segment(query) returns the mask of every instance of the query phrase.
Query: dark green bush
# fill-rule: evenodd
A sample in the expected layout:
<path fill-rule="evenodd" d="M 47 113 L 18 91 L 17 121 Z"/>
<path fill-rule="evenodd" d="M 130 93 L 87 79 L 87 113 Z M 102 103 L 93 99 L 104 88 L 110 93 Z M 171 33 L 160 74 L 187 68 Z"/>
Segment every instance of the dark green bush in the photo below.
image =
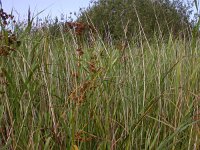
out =
<path fill-rule="evenodd" d="M 124 38 L 132 39 L 132 37 L 137 37 L 140 33 L 145 34 L 148 39 L 150 39 L 156 35 L 164 37 L 168 37 L 172 32 L 175 37 L 183 36 L 190 36 L 190 32 L 191 24 L 189 21 L 190 11 L 191 5 L 186 5 L 182 2 L 180 0 L 176 0 L 172 2 L 168 0 L 107 0 L 100 0 L 93 2 L 92 6 L 83 11 L 82 12 L 78 20 L 85 22 L 92 22 L 97 29 L 98 29 L 102 36 L 105 40 L 111 37 L 115 40 L 125 39 Z"/>

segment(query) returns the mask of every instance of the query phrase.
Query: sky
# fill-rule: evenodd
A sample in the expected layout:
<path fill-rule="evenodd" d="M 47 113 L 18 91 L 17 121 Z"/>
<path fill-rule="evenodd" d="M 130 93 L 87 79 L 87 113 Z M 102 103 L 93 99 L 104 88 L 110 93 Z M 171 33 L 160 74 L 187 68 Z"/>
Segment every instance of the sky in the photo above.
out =
<path fill-rule="evenodd" d="M 42 11 L 44 11 L 38 15 L 39 18 L 43 18 L 49 15 L 50 16 L 53 18 L 55 18 L 55 16 L 60 17 L 63 13 L 65 16 L 64 15 L 65 19 L 67 14 L 69 17 L 70 12 L 78 12 L 80 8 L 87 8 L 90 4 L 91 6 L 90 1 L 92 0 L 1 0 L 3 9 L 8 13 L 10 13 L 12 9 L 15 16 L 15 18 L 16 18 L 20 20 L 27 19 L 27 13 L 30 5 L 30 9 L 32 13 L 33 16 L 33 14 L 35 15 Z M 73 15 L 72 17 L 75 19 L 76 17 Z"/>
<path fill-rule="evenodd" d="M 70 16 L 70 12 L 78 12 L 80 8 L 86 8 L 90 5 L 92 4 L 89 2 L 93 0 L 0 0 L 2 2 L 3 8 L 7 13 L 11 12 L 12 9 L 16 20 L 22 20 L 27 19 L 27 14 L 29 6 L 30 6 L 31 12 L 35 15 L 42 11 L 44 11 L 42 13 L 38 15 L 38 18 L 43 18 L 49 15 L 51 18 L 55 18 L 56 15 L 59 19 L 61 18 L 61 14 L 64 14 L 64 18 L 66 19 L 66 15 Z M 76 17 L 72 14 L 73 19 L 76 19 Z M 182 0 L 185 2 L 188 0 Z M 188 1 L 192 1 L 194 0 L 190 0 Z"/>

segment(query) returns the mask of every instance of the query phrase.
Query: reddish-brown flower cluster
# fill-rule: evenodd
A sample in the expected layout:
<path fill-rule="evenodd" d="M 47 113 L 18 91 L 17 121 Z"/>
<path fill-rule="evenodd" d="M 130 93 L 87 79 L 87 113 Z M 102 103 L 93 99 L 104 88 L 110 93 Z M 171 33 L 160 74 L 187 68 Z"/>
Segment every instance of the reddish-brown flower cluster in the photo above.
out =
<path fill-rule="evenodd" d="M 83 48 L 78 48 L 76 51 L 76 52 L 79 58 L 80 57 L 84 54 L 84 53 L 82 49 Z"/>
<path fill-rule="evenodd" d="M 8 14 L 2 9 L 0 9 L 0 29 L 1 27 L 0 34 L 0 56 L 5 56 L 9 55 L 11 51 L 15 51 L 18 46 L 20 45 L 20 41 L 18 41 L 16 36 L 12 31 L 8 29 L 9 27 L 8 25 L 12 22 L 10 22 L 11 20 L 14 24 L 16 22 L 13 20 L 14 16 L 10 14 Z"/>
<path fill-rule="evenodd" d="M 5 56 L 9 55 L 11 51 L 15 51 L 16 50 L 16 46 L 17 48 L 21 43 L 21 42 L 17 40 L 17 38 L 15 34 L 12 34 L 7 37 L 8 36 L 2 36 L 4 35 L 0 34 L 0 42 L 1 40 L 0 45 L 0 56 Z"/>
<path fill-rule="evenodd" d="M 85 82 L 79 86 L 74 89 L 71 93 L 69 97 L 69 98 L 75 102 L 76 104 L 80 104 L 83 103 L 86 98 L 86 95 L 88 91 L 92 88 L 92 84 L 91 86 L 92 83 L 89 81 L 87 81 Z"/>
<path fill-rule="evenodd" d="M 2 23 L 3 26 L 5 26 L 9 24 L 8 20 L 11 19 L 9 20 L 13 20 L 14 16 L 10 14 L 7 14 L 6 11 L 5 13 L 3 9 L 0 9 L 0 16 Z M 15 22 L 14 20 L 13 22 Z"/>
<path fill-rule="evenodd" d="M 82 130 L 81 130 L 79 131 L 75 134 L 75 140 L 81 142 L 88 142 L 94 139 L 95 138 L 97 137 L 93 135 L 86 132 Z"/>
<path fill-rule="evenodd" d="M 95 30 L 93 26 L 85 23 L 79 22 L 66 22 L 65 24 L 67 28 L 74 30 L 76 35 L 81 35 L 87 30 L 92 30 L 90 31 L 95 32 Z"/>
<path fill-rule="evenodd" d="M 94 62 L 88 62 L 88 66 L 89 70 L 90 71 L 94 73 L 95 73 L 100 69 L 97 69 Z"/>

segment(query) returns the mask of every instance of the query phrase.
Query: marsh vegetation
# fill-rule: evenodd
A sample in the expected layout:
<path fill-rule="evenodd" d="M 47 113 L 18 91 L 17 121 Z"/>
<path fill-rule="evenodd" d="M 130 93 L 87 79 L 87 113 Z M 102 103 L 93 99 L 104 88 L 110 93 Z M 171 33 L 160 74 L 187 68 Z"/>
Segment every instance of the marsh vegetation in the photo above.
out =
<path fill-rule="evenodd" d="M 34 20 L 29 18 L 28 24 L 23 28 L 17 27 L 12 31 L 8 31 L 7 25 L 13 23 L 12 19 L 6 24 L 1 24 L 8 19 L 11 15 L 5 20 L 1 19 L 0 75 L 0 148 L 5 149 L 94 149 L 104 150 L 108 149 L 112 150 L 135 149 L 199 149 L 200 143 L 199 105 L 200 97 L 199 93 L 200 73 L 200 42 L 198 36 L 198 24 L 185 27 L 187 34 L 175 35 L 172 30 L 166 30 L 167 35 L 156 32 L 149 38 L 138 14 L 136 16 L 139 23 L 136 27 L 138 31 L 137 36 L 126 36 L 126 28 L 122 28 L 124 34 L 122 39 L 114 38 L 115 32 L 110 32 L 109 41 L 103 36 L 99 30 L 90 19 L 85 22 L 94 27 L 95 32 L 88 31 L 82 35 L 77 34 L 74 28 L 70 28 L 58 23 L 46 25 L 35 30 L 32 25 Z M 128 26 L 129 19 L 124 23 Z M 86 18 L 90 17 L 86 14 Z"/>

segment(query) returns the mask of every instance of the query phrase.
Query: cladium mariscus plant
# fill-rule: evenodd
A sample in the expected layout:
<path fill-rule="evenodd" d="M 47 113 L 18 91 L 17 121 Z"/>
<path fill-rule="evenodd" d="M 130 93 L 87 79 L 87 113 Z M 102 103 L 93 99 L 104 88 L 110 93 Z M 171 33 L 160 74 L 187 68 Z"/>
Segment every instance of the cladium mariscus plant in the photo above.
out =
<path fill-rule="evenodd" d="M 0 83 L 0 149 L 70 149 L 74 150 L 81 149 L 109 149 L 113 150 L 122 149 L 199 149 L 200 144 L 199 121 L 199 73 L 200 69 L 199 48 L 199 39 L 197 35 L 194 46 L 194 39 L 182 38 L 174 38 L 172 32 L 167 40 L 159 36 L 153 36 L 151 41 L 146 40 L 141 23 L 138 29 L 140 34 L 129 41 L 124 42 L 123 40 L 117 45 L 113 44 L 112 41 L 108 43 L 103 41 L 100 34 L 97 29 L 93 26 L 95 33 L 92 44 L 88 43 L 89 34 L 81 28 L 80 33 L 80 22 L 66 23 L 73 26 L 63 26 L 63 24 L 58 24 L 55 29 L 59 34 L 54 35 L 49 24 L 32 29 L 28 32 L 24 29 L 20 30 L 17 34 L 8 27 L 9 21 L 13 22 L 13 15 L 7 15 L 2 9 L 1 14 L 1 27 L 0 60 L 1 64 Z M 22 35 L 20 47 L 17 35 Z M 89 21 L 86 26 L 92 25 Z M 34 27 L 29 24 L 29 28 Z"/>

